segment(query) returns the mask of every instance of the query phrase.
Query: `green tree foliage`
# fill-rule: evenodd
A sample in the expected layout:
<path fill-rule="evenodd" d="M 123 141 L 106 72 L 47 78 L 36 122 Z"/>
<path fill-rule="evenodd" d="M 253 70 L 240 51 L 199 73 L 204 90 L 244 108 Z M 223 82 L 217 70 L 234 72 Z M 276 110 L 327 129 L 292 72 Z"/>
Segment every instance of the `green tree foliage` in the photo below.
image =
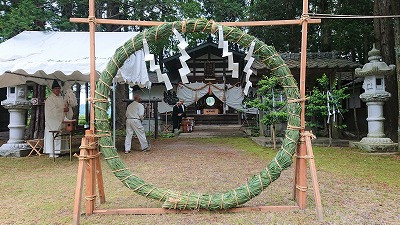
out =
<path fill-rule="evenodd" d="M 247 105 L 251 107 L 255 107 L 264 112 L 265 113 L 259 114 L 262 115 L 260 122 L 266 125 L 271 125 L 271 135 L 274 145 L 274 149 L 276 149 L 276 132 L 275 125 L 281 123 L 286 122 L 288 114 L 285 109 L 286 103 L 282 97 L 282 89 L 279 85 L 279 79 L 276 77 L 268 77 L 264 76 L 262 80 L 260 80 L 258 84 L 259 88 L 258 88 L 257 92 L 260 97 L 247 102 Z"/>
<path fill-rule="evenodd" d="M 294 19 L 302 14 L 302 0 L 252 0 L 249 9 L 249 20 L 273 20 Z M 266 43 L 275 47 L 278 52 L 285 52 L 289 51 L 294 52 L 299 52 L 301 40 L 301 27 L 297 25 L 291 26 L 280 26 L 258 27 L 249 27 L 249 33 L 250 33 Z"/>
<path fill-rule="evenodd" d="M 5 40 L 25 30 L 45 30 L 46 26 L 50 25 L 52 14 L 52 8 L 49 2 L 44 0 L 22 0 L 20 1 L 1 1 L 0 26 L 0 41 Z"/>
<path fill-rule="evenodd" d="M 200 0 L 205 10 L 204 17 L 208 19 L 213 19 L 216 21 L 236 21 L 243 20 L 247 18 L 247 9 L 248 11 L 247 2 L 249 1 L 241 0 Z"/>
<path fill-rule="evenodd" d="M 327 128 L 326 124 L 329 116 L 329 127 L 334 120 L 333 115 L 330 115 L 329 111 L 336 110 L 336 119 L 342 114 L 347 111 L 343 106 L 344 101 L 349 98 L 349 94 L 346 94 L 347 87 L 338 88 L 337 82 L 336 80 L 330 88 L 329 82 L 329 78 L 324 74 L 321 78 L 317 79 L 317 85 L 313 89 L 309 97 L 309 101 L 307 101 L 306 108 L 307 126 L 314 128 L 323 129 Z M 340 125 L 339 129 L 340 128 L 345 128 L 345 125 Z M 330 93 L 329 100 L 327 95 L 329 90 Z M 328 111 L 328 109 L 328 102 L 330 107 Z"/>
<path fill-rule="evenodd" d="M 339 19 L 333 20 L 325 19 L 321 22 L 323 24 L 310 26 L 310 48 L 312 52 L 323 51 L 338 51 L 339 55 L 353 61 L 357 61 L 361 63 L 366 63 L 368 58 L 367 54 L 371 47 L 374 41 L 373 26 L 373 20 Z M 372 15 L 373 11 L 373 1 L 369 0 L 331 0 L 327 1 L 319 0 L 311 1 L 311 11 L 315 13 L 345 15 Z"/>
<path fill-rule="evenodd" d="M 286 102 L 280 100 L 282 90 L 278 84 L 278 78 L 274 77 L 265 77 L 258 82 L 259 88 L 257 92 L 261 98 L 256 98 L 252 100 L 247 102 L 248 106 L 257 108 L 265 113 L 261 121 L 264 125 L 272 125 L 288 121 L 287 120 L 287 112 L 285 112 L 284 107 L 286 104 Z"/>
<path fill-rule="evenodd" d="M 79 18 L 88 17 L 88 0 L 55 0 L 51 1 L 53 6 L 53 20 L 54 20 L 52 30 L 69 31 L 88 31 L 88 27 L 87 24 L 73 23 L 69 22 L 70 17 L 75 17 Z"/>
<path fill-rule="evenodd" d="M 287 122 L 287 112 L 283 110 L 287 102 L 280 101 L 280 97 L 282 90 L 278 84 L 279 80 L 275 77 L 264 77 L 258 84 L 259 88 L 257 92 L 259 96 L 263 96 L 261 98 L 257 98 L 247 103 L 250 107 L 255 107 L 265 112 L 264 117 L 260 120 L 266 125 L 273 125 L 278 123 Z"/>

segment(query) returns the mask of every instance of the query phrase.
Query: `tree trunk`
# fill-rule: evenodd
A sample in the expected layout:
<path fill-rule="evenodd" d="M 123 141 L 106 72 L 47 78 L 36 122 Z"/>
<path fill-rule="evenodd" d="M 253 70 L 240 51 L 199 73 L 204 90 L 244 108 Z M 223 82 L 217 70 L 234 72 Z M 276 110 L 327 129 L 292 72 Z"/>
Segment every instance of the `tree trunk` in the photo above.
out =
<path fill-rule="evenodd" d="M 357 140 L 361 139 L 360 138 L 360 131 L 358 126 L 357 111 L 355 105 L 353 109 L 354 123 L 355 127 L 357 136 Z M 354 97 L 355 95 L 355 74 L 356 73 L 352 72 L 352 81 L 353 79 L 352 86 L 352 93 Z"/>
<path fill-rule="evenodd" d="M 78 105 L 73 109 L 74 113 L 73 115 L 73 119 L 76 119 L 78 125 L 79 120 L 80 106 L 80 98 L 81 86 L 80 84 L 76 84 L 76 89 L 75 94 L 77 101 Z"/>
<path fill-rule="evenodd" d="M 272 137 L 273 145 L 273 149 L 276 150 L 276 128 L 274 123 L 271 127 Z"/>
<path fill-rule="evenodd" d="M 28 129 L 26 129 L 26 133 L 25 135 L 27 139 L 34 139 L 34 134 L 36 122 L 37 121 L 36 116 L 36 110 L 37 106 L 36 105 L 32 105 L 30 109 L 29 108 L 30 114 L 30 120 L 29 122 Z M 33 86 L 33 94 L 32 98 L 37 98 L 37 89 L 38 85 L 35 83 Z"/>
<path fill-rule="evenodd" d="M 45 98 L 45 86 L 34 84 L 33 87 L 33 98 L 37 98 L 38 100 L 38 104 L 31 107 L 30 116 L 30 123 L 27 130 L 27 134 L 26 135 L 27 139 L 32 139 L 43 138 L 44 134 L 44 125 L 45 121 L 44 114 L 44 103 L 43 105 Z"/>
<path fill-rule="evenodd" d="M 116 1 L 109 1 L 107 4 L 107 17 L 109 18 L 116 19 L 120 19 L 119 8 L 121 4 L 122 3 L 120 3 Z M 113 32 L 118 31 L 120 30 L 122 26 L 114 24 L 108 24 L 110 25 L 106 25 L 106 30 L 109 31 Z"/>
<path fill-rule="evenodd" d="M 394 64 L 396 60 L 395 61 L 394 40 L 394 26 L 392 18 L 384 18 L 382 19 L 375 19 L 374 24 L 375 36 L 377 47 L 381 52 L 384 63 L 385 62 L 388 64 Z M 398 96 L 398 90 L 397 80 L 396 76 L 392 75 L 386 77 L 386 90 L 393 95 L 388 100 L 384 106 L 384 114 L 385 120 L 384 124 L 385 130 L 385 134 L 394 141 L 398 141 L 397 140 L 398 131 L 397 126 L 393 126 L 393 124 L 397 124 L 399 114 L 394 112 L 398 112 L 399 107 L 398 103 L 398 99 L 395 98 Z M 393 12 L 392 3 L 396 4 L 395 0 L 383 0 L 379 1 L 374 1 L 374 15 L 392 15 L 397 13 Z"/>
<path fill-rule="evenodd" d="M 122 101 L 125 100 L 127 98 L 125 88 L 126 90 L 126 85 L 124 84 L 117 84 L 116 92 L 115 95 L 116 95 L 115 100 L 116 98 L 115 106 L 116 110 L 115 114 L 116 120 L 116 129 L 125 129 L 126 119 L 126 109 L 127 105 L 126 102 Z"/>
<path fill-rule="evenodd" d="M 400 87 L 400 18 L 395 18 L 394 35 L 395 33 L 395 43 L 396 69 L 397 77 L 396 75 L 398 88 Z M 393 1 L 393 6 L 394 12 L 396 15 L 400 14 L 400 2 L 396 0 Z M 400 116 L 398 118 L 398 143 L 400 140 Z M 400 90 L 398 90 L 398 104 L 399 108 L 398 109 L 400 110 Z M 399 152 L 400 150 L 400 144 L 399 146 Z M 400 111 L 399 112 L 398 116 L 399 115 L 400 115 Z"/>
<path fill-rule="evenodd" d="M 38 121 L 37 128 L 36 130 L 35 137 L 40 138 L 44 138 L 45 122 L 45 109 L 44 104 L 46 93 L 46 86 L 44 85 L 40 85 L 38 88 L 38 99 L 39 104 L 38 108 L 39 108 L 37 112 L 38 116 L 37 115 Z"/>
<path fill-rule="evenodd" d="M 329 143 L 328 147 L 331 147 L 332 145 L 332 122 L 328 124 L 328 135 Z"/>
<path fill-rule="evenodd" d="M 326 26 L 321 26 L 321 30 L 322 46 L 321 48 L 322 52 L 328 52 L 332 51 L 331 38 L 332 30 L 330 27 Z M 329 13 L 329 5 L 328 1 L 319 1 L 319 9 L 321 13 Z"/>

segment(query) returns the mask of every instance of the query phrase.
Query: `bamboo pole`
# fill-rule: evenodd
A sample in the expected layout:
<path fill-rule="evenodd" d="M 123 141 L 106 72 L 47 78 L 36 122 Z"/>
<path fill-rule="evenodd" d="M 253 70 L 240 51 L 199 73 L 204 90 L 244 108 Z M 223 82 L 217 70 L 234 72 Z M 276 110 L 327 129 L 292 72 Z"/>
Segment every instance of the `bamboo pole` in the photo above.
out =
<path fill-rule="evenodd" d="M 303 135 L 300 140 L 300 145 L 298 149 L 298 158 L 296 158 L 298 167 L 298 171 L 297 184 L 296 186 L 297 190 L 297 201 L 300 209 L 306 209 L 306 191 L 307 187 L 306 172 L 306 159 L 304 158 L 306 155 L 306 146 Z M 300 74 L 300 94 L 302 99 L 305 99 L 305 93 L 306 71 L 306 64 L 307 44 L 308 22 L 308 0 L 303 0 L 303 12 L 302 19 L 303 17 L 302 30 L 301 55 Z M 301 104 L 302 108 L 301 115 L 301 128 L 300 132 L 304 134 L 305 120 L 305 101 L 302 101 Z"/>
<path fill-rule="evenodd" d="M 236 22 L 217 22 L 220 24 L 227 26 L 247 27 L 254 26 L 264 26 L 287 25 L 301 25 L 303 20 L 274 20 L 272 21 L 258 21 Z M 152 21 L 143 21 L 127 20 L 105 19 L 99 19 L 95 18 L 95 23 L 100 24 L 115 24 L 129 26 L 156 26 L 164 24 L 166 22 Z M 70 18 L 70 22 L 77 23 L 91 23 L 88 18 Z M 321 23 L 321 19 L 309 19 L 307 23 L 313 24 L 317 24 Z"/>

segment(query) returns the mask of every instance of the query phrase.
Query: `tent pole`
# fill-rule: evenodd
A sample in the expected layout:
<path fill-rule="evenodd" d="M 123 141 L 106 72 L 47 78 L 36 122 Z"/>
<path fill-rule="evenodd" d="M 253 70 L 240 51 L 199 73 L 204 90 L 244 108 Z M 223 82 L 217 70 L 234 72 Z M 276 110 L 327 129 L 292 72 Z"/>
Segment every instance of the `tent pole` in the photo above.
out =
<path fill-rule="evenodd" d="M 148 142 L 150 145 L 151 129 L 151 114 L 150 112 L 152 111 L 148 110 L 148 120 L 149 126 L 148 124 L 149 128 L 149 138 Z M 148 101 L 149 103 L 148 105 L 151 109 L 152 104 L 151 106 L 151 88 L 149 88 L 148 91 Z"/>

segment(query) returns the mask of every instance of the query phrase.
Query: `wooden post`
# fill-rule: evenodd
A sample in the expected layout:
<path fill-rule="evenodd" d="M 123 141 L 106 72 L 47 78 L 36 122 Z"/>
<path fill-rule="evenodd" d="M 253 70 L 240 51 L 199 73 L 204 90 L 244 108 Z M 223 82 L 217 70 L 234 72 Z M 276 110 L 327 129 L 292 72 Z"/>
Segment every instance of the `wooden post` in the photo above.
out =
<path fill-rule="evenodd" d="M 81 141 L 81 143 L 79 159 L 78 169 L 76 186 L 75 193 L 74 205 L 73 214 L 73 223 L 71 224 L 75 225 L 79 224 L 80 216 L 80 209 L 81 205 L 82 191 L 84 179 L 84 174 L 86 161 L 85 159 L 87 156 L 86 145 L 87 147 L 87 141 L 85 137 L 83 137 Z"/>
<path fill-rule="evenodd" d="M 69 132 L 69 149 L 70 157 L 70 161 L 72 161 L 72 132 Z"/>
<path fill-rule="evenodd" d="M 294 164 L 293 169 L 294 167 L 294 173 L 293 188 L 292 199 L 295 200 L 297 199 L 297 190 L 296 186 L 298 181 L 297 182 L 298 174 L 298 170 L 299 172 L 298 165 L 298 161 L 297 157 L 294 160 Z M 299 147 L 299 144 L 296 149 L 296 156 L 297 156 Z"/>
<path fill-rule="evenodd" d="M 297 157 L 295 160 L 295 187 L 294 197 L 298 202 L 298 206 L 286 207 L 280 208 L 285 210 L 297 208 L 304 209 L 306 206 L 306 169 L 307 147 L 308 146 L 308 153 L 312 155 L 311 142 L 306 146 L 306 142 L 304 134 L 305 120 L 305 92 L 306 70 L 307 34 L 308 24 L 314 24 L 321 23 L 321 19 L 310 19 L 308 15 L 308 0 L 303 0 L 303 14 L 300 20 L 255 21 L 241 22 L 222 22 L 221 24 L 228 26 L 262 26 L 285 25 L 302 25 L 301 59 L 300 72 L 300 94 L 303 101 L 301 103 L 302 108 L 301 115 L 301 132 L 302 134 L 299 145 L 296 151 Z M 98 174 L 100 202 L 105 202 L 103 182 L 101 172 L 100 160 L 96 157 L 98 152 L 94 137 L 94 111 L 93 102 L 91 102 L 90 113 L 90 130 L 85 132 L 86 138 L 85 145 L 89 154 L 84 158 L 89 162 L 86 168 L 87 185 L 86 186 L 86 214 L 90 215 L 94 212 L 95 204 L 95 196 L 96 177 L 95 172 L 100 171 Z M 100 19 L 95 19 L 95 0 L 89 0 L 89 18 L 70 18 L 70 22 L 81 23 L 89 23 L 90 39 L 90 86 L 91 88 L 90 99 L 94 99 L 95 93 L 95 77 L 96 73 L 95 66 L 95 29 L 96 24 L 112 24 L 127 25 L 150 26 L 155 26 L 163 24 L 165 22 L 151 21 L 132 21 L 122 20 Z M 83 179 L 84 161 L 80 160 L 78 171 L 77 189 L 75 195 L 74 220 L 74 224 L 79 224 L 79 210 Z M 316 195 L 317 210 L 321 212 L 318 217 L 322 216 L 322 206 L 321 206 L 318 186 L 315 173 L 312 177 L 313 181 L 314 189 L 318 191 Z M 85 154 L 81 149 L 81 155 Z M 312 164 L 315 172 L 315 164 Z M 260 211 L 260 209 L 255 210 Z"/>
<path fill-rule="evenodd" d="M 94 99 L 95 96 L 96 80 L 95 55 L 95 31 L 96 27 L 95 20 L 95 0 L 89 0 L 89 19 L 88 17 L 90 36 L 90 99 Z M 94 111 L 94 106 L 92 100 L 90 103 L 90 129 L 94 134 L 94 120 L 95 116 Z"/>
<path fill-rule="evenodd" d="M 86 215 L 91 215 L 93 212 L 95 208 L 96 192 L 96 180 L 95 171 L 96 167 L 94 154 L 95 150 L 95 145 L 93 145 L 94 141 L 93 132 L 90 130 L 86 130 L 85 133 L 86 139 L 88 140 L 88 144 L 86 148 L 88 153 L 88 157 L 86 169 L 86 193 L 85 200 L 86 198 L 85 209 Z"/>
<path fill-rule="evenodd" d="M 301 128 L 300 132 L 303 133 L 305 126 L 305 94 L 306 72 L 306 66 L 307 44 L 308 22 L 308 0 L 303 0 L 302 30 L 301 54 L 300 77 L 300 95 L 303 100 L 301 103 L 302 108 L 301 113 Z M 306 177 L 306 159 L 301 157 L 303 157 L 306 155 L 306 147 L 304 137 L 300 137 L 300 144 L 297 155 L 298 155 L 297 161 L 298 169 L 298 174 L 296 187 L 297 191 L 297 201 L 300 209 L 305 209 L 306 205 L 306 184 L 307 186 Z"/>
<path fill-rule="evenodd" d="M 97 147 L 95 151 L 96 156 L 95 161 L 95 167 L 97 182 L 98 192 L 99 194 L 100 204 L 104 204 L 106 202 L 105 197 L 104 184 L 102 174 L 102 170 L 100 160 L 100 155 L 98 154 L 99 152 Z"/>
<path fill-rule="evenodd" d="M 88 165 L 86 168 L 86 215 L 91 215 L 95 209 L 96 191 L 96 170 L 101 169 L 100 160 L 95 157 L 97 154 L 97 147 L 95 143 L 94 135 L 95 131 L 94 122 L 95 117 L 93 101 L 90 101 L 90 130 L 86 130 L 85 134 L 88 140 L 88 158 L 89 156 Z M 95 31 L 96 27 L 95 8 L 95 0 L 89 0 L 89 15 L 88 19 L 90 35 L 90 99 L 93 100 L 95 97 L 96 82 L 95 53 Z M 99 184 L 99 188 L 100 202 L 104 203 L 105 201 L 104 189 L 102 175 L 101 173 L 97 173 Z M 97 160 L 97 166 L 95 165 Z"/>
<path fill-rule="evenodd" d="M 156 140 L 158 137 L 158 115 L 159 117 L 158 112 L 158 101 L 154 101 L 153 105 L 154 103 L 153 111 L 154 111 L 153 115 L 154 113 L 154 120 L 155 132 L 154 136 Z"/>
<path fill-rule="evenodd" d="M 310 171 L 313 187 L 314 193 L 314 197 L 317 214 L 317 216 L 320 222 L 324 221 L 323 220 L 323 213 L 321 199 L 318 182 L 313 152 L 311 140 L 311 137 L 315 137 L 314 136 L 311 131 L 306 131 L 304 137 L 305 135 L 305 139 L 307 151 L 307 156 L 309 164 Z"/>

